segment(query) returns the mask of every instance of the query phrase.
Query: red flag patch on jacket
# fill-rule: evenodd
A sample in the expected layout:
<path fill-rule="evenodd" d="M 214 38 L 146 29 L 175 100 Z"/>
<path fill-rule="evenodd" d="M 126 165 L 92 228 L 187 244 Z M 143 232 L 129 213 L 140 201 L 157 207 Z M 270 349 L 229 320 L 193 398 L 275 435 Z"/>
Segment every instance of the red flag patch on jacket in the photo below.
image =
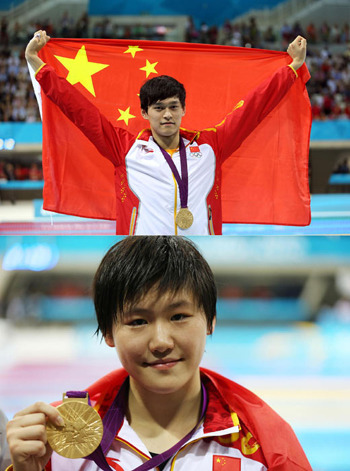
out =
<path fill-rule="evenodd" d="M 213 455 L 213 466 L 212 470 L 215 471 L 241 471 L 241 461 L 239 458 L 222 456 L 220 455 Z"/>
<path fill-rule="evenodd" d="M 187 92 L 186 113 L 182 123 L 183 128 L 200 130 L 220 123 L 245 96 L 250 91 L 280 67 L 292 61 L 287 53 L 225 46 L 163 42 L 90 39 L 52 39 L 40 52 L 40 57 L 96 105 L 113 124 L 136 134 L 144 128 L 146 123 L 140 116 L 139 90 L 144 81 L 158 75 L 171 75 L 184 84 Z M 222 166 L 222 202 L 223 222 L 306 225 L 310 223 L 310 197 L 308 183 L 308 158 L 311 123 L 311 110 L 305 84 L 309 77 L 305 64 L 298 72 L 300 76 L 287 95 Z M 43 95 L 43 165 L 45 174 L 44 207 L 60 212 L 81 216 L 115 220 L 115 186 L 113 165 L 99 153 L 81 132 L 69 124 L 58 108 Z"/>

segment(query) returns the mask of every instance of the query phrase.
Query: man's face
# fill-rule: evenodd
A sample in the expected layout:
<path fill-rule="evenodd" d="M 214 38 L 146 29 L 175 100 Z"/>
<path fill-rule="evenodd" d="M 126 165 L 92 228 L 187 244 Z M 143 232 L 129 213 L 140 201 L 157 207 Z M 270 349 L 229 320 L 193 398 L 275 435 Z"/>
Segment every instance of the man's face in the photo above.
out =
<path fill-rule="evenodd" d="M 149 121 L 152 132 L 156 140 L 158 136 L 168 138 L 178 133 L 185 110 L 182 106 L 178 97 L 172 97 L 157 102 L 149 106 L 147 112 L 142 109 L 142 116 Z"/>
<path fill-rule="evenodd" d="M 208 330 L 206 317 L 202 309 L 198 308 L 191 295 L 186 291 L 182 291 L 176 294 L 166 293 L 160 296 L 157 289 L 153 288 L 140 301 L 126 309 L 123 318 L 114 325 L 111 333 L 106 336 L 105 340 L 108 345 L 116 348 L 120 361 L 129 374 L 131 387 L 136 387 L 138 391 L 151 392 L 157 394 L 166 394 L 175 393 L 181 390 L 193 392 L 200 387 L 199 365 L 204 352 Z"/>

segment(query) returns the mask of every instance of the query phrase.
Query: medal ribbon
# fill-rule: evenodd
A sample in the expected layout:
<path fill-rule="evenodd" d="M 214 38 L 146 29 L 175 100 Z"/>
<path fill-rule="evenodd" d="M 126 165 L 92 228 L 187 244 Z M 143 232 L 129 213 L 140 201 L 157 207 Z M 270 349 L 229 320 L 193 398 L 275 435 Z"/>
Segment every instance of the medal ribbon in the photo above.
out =
<path fill-rule="evenodd" d="M 186 153 L 186 149 L 182 137 L 180 136 L 179 150 L 180 154 L 181 170 L 181 177 L 172 159 L 168 153 L 159 145 L 161 151 L 175 178 L 179 188 L 180 196 L 181 208 L 188 208 L 188 171 Z"/>
<path fill-rule="evenodd" d="M 103 423 L 104 429 L 101 443 L 95 451 L 85 458 L 95 462 L 99 468 L 105 471 L 113 471 L 106 459 L 105 455 L 108 451 L 113 441 L 123 422 L 126 408 L 129 388 L 129 378 L 127 378 L 120 389 L 113 402 L 109 408 L 103 419 Z M 203 384 L 201 384 L 202 396 L 202 404 L 201 415 L 199 421 L 196 425 L 190 432 L 171 448 L 160 454 L 150 459 L 146 462 L 134 469 L 133 471 L 146 471 L 156 467 L 163 463 L 173 456 L 193 435 L 204 417 L 207 406 L 207 393 Z M 70 398 L 86 398 L 87 391 L 67 391 L 66 396 Z M 91 404 L 89 398 L 89 404 Z"/>

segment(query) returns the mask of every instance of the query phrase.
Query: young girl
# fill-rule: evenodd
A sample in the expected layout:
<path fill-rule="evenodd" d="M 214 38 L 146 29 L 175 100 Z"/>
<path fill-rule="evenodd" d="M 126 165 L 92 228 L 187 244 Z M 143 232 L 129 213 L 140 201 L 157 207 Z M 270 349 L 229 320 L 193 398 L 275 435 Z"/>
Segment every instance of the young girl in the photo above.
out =
<path fill-rule="evenodd" d="M 239 385 L 213 372 L 199 367 L 205 349 L 206 339 L 214 330 L 216 317 L 216 289 L 212 271 L 191 241 L 179 237 L 127 237 L 110 249 L 101 262 L 94 279 L 94 299 L 99 331 L 109 346 L 115 349 L 124 368 L 113 372 L 100 379 L 87 390 L 92 405 L 104 420 L 102 444 L 86 458 L 70 459 L 53 452 L 48 442 L 48 435 L 53 428 L 58 433 L 70 433 L 70 447 L 83 442 L 88 431 L 78 416 L 74 422 L 60 416 L 59 408 L 39 402 L 18 413 L 8 425 L 8 439 L 14 471 L 39 471 L 50 468 L 54 471 L 112 469 L 122 471 L 155 469 L 181 471 L 185 470 L 218 471 L 312 471 L 308 461 L 290 426 L 256 395 Z M 70 392 L 68 401 L 80 401 L 86 392 Z M 76 439 L 72 439 L 73 428 Z"/>

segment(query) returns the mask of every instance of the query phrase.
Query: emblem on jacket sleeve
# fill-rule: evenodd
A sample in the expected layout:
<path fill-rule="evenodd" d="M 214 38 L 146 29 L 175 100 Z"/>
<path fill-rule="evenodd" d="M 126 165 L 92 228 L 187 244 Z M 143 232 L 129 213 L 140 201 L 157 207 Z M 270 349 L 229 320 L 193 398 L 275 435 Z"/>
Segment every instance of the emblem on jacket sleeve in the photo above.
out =
<path fill-rule="evenodd" d="M 149 154 L 154 154 L 154 149 L 152 149 L 152 148 L 145 145 L 142 145 L 141 148 L 142 153 L 144 154 L 151 155 Z"/>

